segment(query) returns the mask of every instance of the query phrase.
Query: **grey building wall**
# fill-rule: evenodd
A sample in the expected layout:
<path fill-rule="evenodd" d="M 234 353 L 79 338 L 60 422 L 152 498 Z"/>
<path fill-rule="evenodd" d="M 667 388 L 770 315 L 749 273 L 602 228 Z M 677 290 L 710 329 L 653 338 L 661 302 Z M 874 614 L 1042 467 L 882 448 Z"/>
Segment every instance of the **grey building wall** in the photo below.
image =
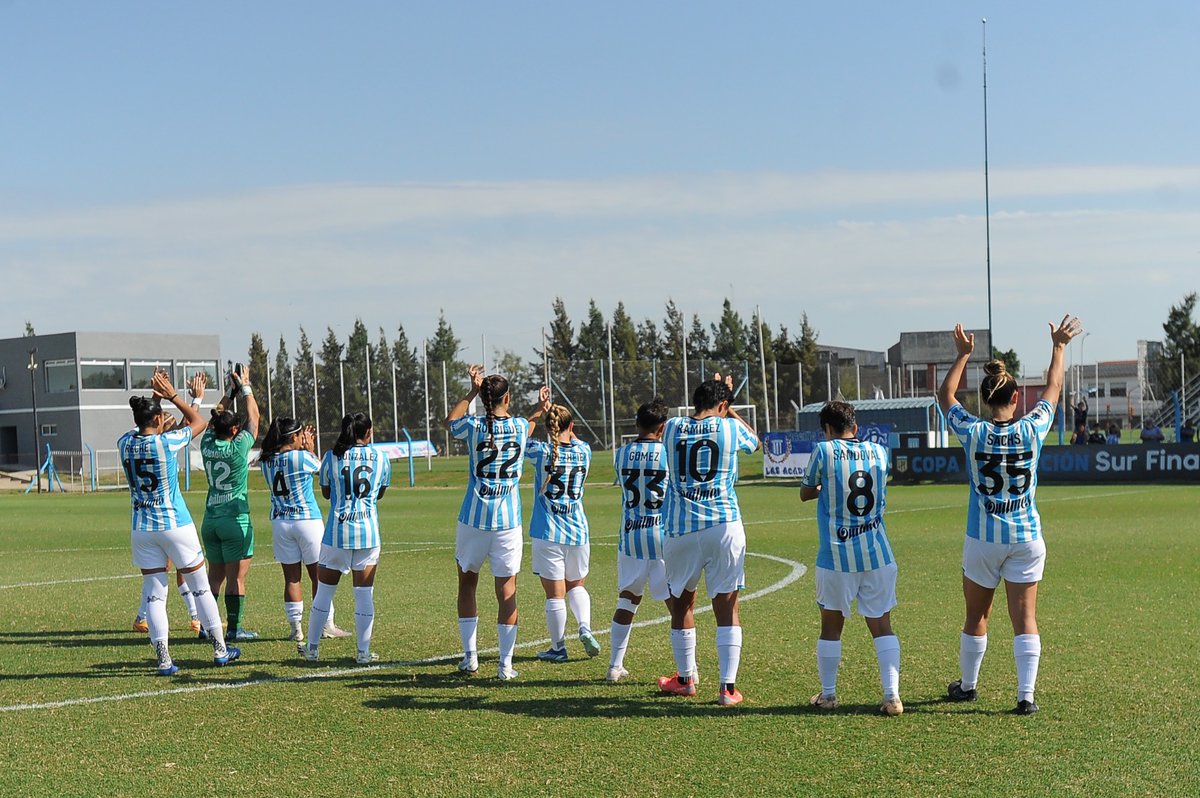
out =
<path fill-rule="evenodd" d="M 150 395 L 149 387 L 132 387 L 135 376 L 144 380 L 157 363 L 171 370 L 177 388 L 183 389 L 185 376 L 204 362 L 215 378 L 221 374 L 220 343 L 217 335 L 148 334 L 89 332 L 73 332 L 0 340 L 0 367 L 6 378 L 4 387 L 0 389 L 0 466 L 30 468 L 42 459 L 36 451 L 28 365 L 30 348 L 37 347 L 35 385 L 39 426 L 53 425 L 55 435 L 42 439 L 56 451 L 81 451 L 86 443 L 99 450 L 115 448 L 116 439 L 133 425 L 128 400 L 133 394 Z M 112 387 L 87 387 L 87 361 L 104 361 L 111 372 L 120 375 L 119 385 Z M 219 386 L 212 386 L 206 396 L 205 407 L 211 407 L 218 400 Z M 54 375 L 47 376 L 48 363 Z"/>

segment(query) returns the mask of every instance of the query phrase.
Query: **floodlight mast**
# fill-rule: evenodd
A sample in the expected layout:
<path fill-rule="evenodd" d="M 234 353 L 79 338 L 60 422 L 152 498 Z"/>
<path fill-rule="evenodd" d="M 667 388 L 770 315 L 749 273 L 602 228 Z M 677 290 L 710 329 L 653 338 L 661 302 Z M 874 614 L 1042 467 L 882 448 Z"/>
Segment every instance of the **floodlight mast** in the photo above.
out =
<path fill-rule="evenodd" d="M 985 188 L 985 250 L 987 293 L 988 335 L 988 345 L 990 349 L 995 349 L 993 334 L 992 297 L 990 251 L 990 198 L 988 148 L 988 121 L 987 98 L 986 55 L 986 17 L 981 20 L 982 40 L 983 105 L 984 168 Z M 987 359 L 991 359 L 992 353 L 990 350 L 987 354 Z"/>

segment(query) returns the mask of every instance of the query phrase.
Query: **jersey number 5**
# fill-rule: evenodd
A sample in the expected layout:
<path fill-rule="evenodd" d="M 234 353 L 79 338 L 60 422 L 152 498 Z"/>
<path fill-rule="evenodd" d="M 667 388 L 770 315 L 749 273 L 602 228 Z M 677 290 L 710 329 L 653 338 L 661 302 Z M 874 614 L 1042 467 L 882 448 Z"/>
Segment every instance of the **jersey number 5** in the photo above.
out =
<path fill-rule="evenodd" d="M 1031 483 L 1031 470 L 1029 466 L 1033 456 L 1032 451 L 1018 453 L 976 453 L 975 457 L 979 464 L 979 473 L 981 480 L 978 489 L 981 494 L 987 496 L 994 496 L 1005 490 L 1008 481 L 1007 491 L 1010 495 L 1019 496 L 1027 492 Z M 1000 466 L 1004 467 L 1003 474 Z"/>

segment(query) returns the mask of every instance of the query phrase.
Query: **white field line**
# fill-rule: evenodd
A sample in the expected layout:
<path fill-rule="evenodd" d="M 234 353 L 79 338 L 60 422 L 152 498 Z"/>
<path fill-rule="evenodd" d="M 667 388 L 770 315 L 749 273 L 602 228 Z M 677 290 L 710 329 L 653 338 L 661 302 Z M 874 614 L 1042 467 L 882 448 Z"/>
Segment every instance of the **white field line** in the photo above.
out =
<path fill-rule="evenodd" d="M 227 683 L 221 683 L 151 690 L 116 695 L 86 697 L 47 702 L 0 706 L 0 712 L 16 712 L 55 709 L 75 706 L 126 701 L 163 696 L 245 688 L 262 685 L 293 683 L 358 674 L 450 662 L 459 658 L 459 652 L 414 660 L 405 660 L 366 666 L 332 669 L 289 676 L 272 677 Z M 747 551 L 748 556 L 769 560 L 789 566 L 791 570 L 784 578 L 761 589 L 740 597 L 740 601 L 748 601 L 763 597 L 785 588 L 799 580 L 807 572 L 807 567 L 800 562 L 777 556 Z M 634 622 L 631 626 L 640 628 L 669 622 L 670 615 Z M 547 638 L 517 643 L 516 649 L 526 649 L 548 645 L 551 641 Z M 498 654 L 498 647 L 479 650 L 480 655 Z M 695 609 L 696 614 L 711 612 L 711 605 Z M 610 633 L 605 629 L 596 631 L 600 636 Z"/>

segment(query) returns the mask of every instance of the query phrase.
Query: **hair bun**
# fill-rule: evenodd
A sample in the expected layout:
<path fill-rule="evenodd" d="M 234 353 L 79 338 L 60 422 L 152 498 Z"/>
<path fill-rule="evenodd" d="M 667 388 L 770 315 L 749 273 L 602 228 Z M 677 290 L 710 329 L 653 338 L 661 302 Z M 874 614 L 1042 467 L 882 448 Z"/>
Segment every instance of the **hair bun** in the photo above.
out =
<path fill-rule="evenodd" d="M 132 396 L 129 400 L 129 404 L 132 410 L 137 411 L 148 406 L 149 402 L 145 397 L 137 396 Z"/>
<path fill-rule="evenodd" d="M 1002 360 L 998 359 L 992 359 L 982 368 L 987 375 L 996 377 L 1003 376 L 1007 373 L 1006 363 Z"/>

